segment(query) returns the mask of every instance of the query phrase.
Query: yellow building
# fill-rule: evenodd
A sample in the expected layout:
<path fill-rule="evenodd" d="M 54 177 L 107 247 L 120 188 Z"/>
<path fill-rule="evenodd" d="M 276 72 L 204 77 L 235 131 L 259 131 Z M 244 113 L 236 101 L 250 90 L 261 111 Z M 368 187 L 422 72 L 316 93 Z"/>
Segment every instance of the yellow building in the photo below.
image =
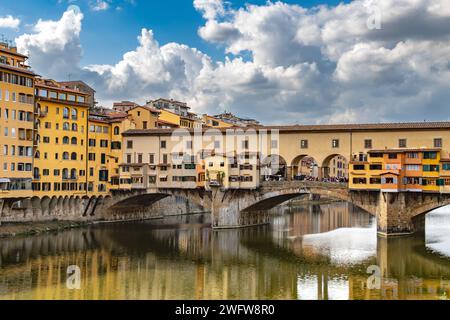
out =
<path fill-rule="evenodd" d="M 351 162 L 349 187 L 353 190 L 379 190 L 385 192 L 440 192 L 441 188 L 445 187 L 446 182 L 441 176 L 441 149 L 434 148 L 426 149 L 421 149 L 405 148 L 403 149 L 393 149 L 375 150 L 369 151 L 367 159 Z M 449 186 L 450 181 L 447 181 Z"/>
<path fill-rule="evenodd" d="M 4 43 L 0 43 L 0 131 L 2 154 L 0 161 L 0 198 L 20 198 L 32 196 L 32 174 L 33 152 L 34 108 L 34 79 L 35 75 L 25 63 L 27 57 L 18 53 L 16 47 L 11 47 Z"/>
<path fill-rule="evenodd" d="M 77 90 L 68 89 L 54 80 L 36 79 L 35 83 L 36 89 L 36 109 L 37 113 L 36 126 L 36 149 L 34 154 L 33 183 L 34 196 L 48 196 L 87 195 L 87 180 L 86 163 L 87 159 L 86 148 L 88 132 L 88 125 L 89 105 L 87 101 L 87 95 Z"/>
<path fill-rule="evenodd" d="M 95 117 L 89 116 L 89 123 L 88 146 L 87 152 L 88 164 L 87 162 L 88 172 L 88 190 L 90 194 L 101 195 L 107 195 L 109 188 L 110 175 L 109 171 L 111 159 L 110 156 L 111 132 L 111 126 L 108 120 L 99 119 Z"/>
<path fill-rule="evenodd" d="M 161 109 L 160 112 L 159 118 L 158 120 L 168 124 L 171 124 L 175 126 L 181 126 L 181 116 L 171 111 L 165 109 Z"/>
<path fill-rule="evenodd" d="M 207 127 L 218 128 L 226 128 L 233 127 L 234 125 L 230 123 L 226 122 L 222 120 L 206 114 L 205 113 L 202 117 L 203 124 Z"/>
<path fill-rule="evenodd" d="M 158 127 L 158 120 L 160 111 L 152 107 L 148 106 L 135 106 L 127 112 L 131 117 L 136 126 L 134 127 L 137 129 L 142 129 L 144 130 L 149 129 L 153 129 Z"/>

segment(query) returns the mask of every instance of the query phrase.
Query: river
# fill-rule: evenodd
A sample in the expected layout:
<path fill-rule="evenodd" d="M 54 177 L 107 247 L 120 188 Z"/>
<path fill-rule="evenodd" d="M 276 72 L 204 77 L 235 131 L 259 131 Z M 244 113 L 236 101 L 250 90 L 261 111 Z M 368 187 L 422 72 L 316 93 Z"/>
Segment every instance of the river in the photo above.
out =
<path fill-rule="evenodd" d="M 0 299 L 272 299 L 307 300 L 327 299 L 332 300 L 363 299 L 446 299 L 450 297 L 450 207 L 428 214 L 426 236 L 386 239 L 377 237 L 375 218 L 345 202 L 318 205 L 286 206 L 275 209 L 272 223 L 266 226 L 237 230 L 211 231 L 209 215 L 193 215 L 141 222 L 94 225 L 86 228 L 36 236 L 4 239 L 0 239 Z"/>

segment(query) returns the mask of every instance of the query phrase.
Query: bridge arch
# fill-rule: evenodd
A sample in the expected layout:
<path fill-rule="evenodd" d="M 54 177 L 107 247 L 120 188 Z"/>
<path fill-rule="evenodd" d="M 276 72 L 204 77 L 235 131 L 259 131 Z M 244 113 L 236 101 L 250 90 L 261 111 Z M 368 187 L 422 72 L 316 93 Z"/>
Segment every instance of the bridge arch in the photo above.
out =
<path fill-rule="evenodd" d="M 348 158 L 341 154 L 337 153 L 336 154 L 332 154 L 326 157 L 323 161 L 321 165 L 323 178 L 344 178 L 348 179 L 348 174 L 349 162 Z"/>
<path fill-rule="evenodd" d="M 313 156 L 306 154 L 302 154 L 295 157 L 291 162 L 291 178 L 294 179 L 298 177 L 305 178 L 320 178 L 320 169 L 318 160 Z"/>
<path fill-rule="evenodd" d="M 275 154 L 272 154 L 267 156 L 262 160 L 260 164 L 261 170 L 261 175 L 263 178 L 263 180 L 267 180 L 277 176 L 281 177 L 286 180 L 288 177 L 288 167 L 287 162 L 283 156 Z"/>

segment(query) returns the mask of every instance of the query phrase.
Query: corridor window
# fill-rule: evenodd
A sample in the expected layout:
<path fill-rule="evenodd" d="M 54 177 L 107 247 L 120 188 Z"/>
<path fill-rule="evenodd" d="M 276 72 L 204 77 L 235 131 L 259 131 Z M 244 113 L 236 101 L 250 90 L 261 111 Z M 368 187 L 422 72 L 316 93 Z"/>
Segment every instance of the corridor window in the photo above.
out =
<path fill-rule="evenodd" d="M 437 138 L 435 139 L 434 140 L 434 147 L 437 148 L 442 148 L 443 143 L 442 138 Z"/>
<path fill-rule="evenodd" d="M 332 148 L 339 148 L 339 140 L 337 139 L 333 139 L 332 142 Z"/>
<path fill-rule="evenodd" d="M 308 147 L 308 140 L 301 140 L 301 149 L 307 149 Z"/>

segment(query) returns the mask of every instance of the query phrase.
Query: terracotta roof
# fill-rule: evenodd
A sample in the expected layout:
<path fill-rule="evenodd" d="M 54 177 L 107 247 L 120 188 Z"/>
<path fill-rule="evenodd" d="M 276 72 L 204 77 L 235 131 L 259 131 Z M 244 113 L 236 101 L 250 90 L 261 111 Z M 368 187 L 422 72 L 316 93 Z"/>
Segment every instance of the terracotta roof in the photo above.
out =
<path fill-rule="evenodd" d="M 443 149 L 437 148 L 398 148 L 394 149 L 386 149 L 372 150 L 368 151 L 369 155 L 371 153 L 397 153 L 416 152 L 436 151 L 440 151 Z"/>
<path fill-rule="evenodd" d="M 161 113 L 160 110 L 157 109 L 146 105 L 144 106 L 136 105 L 129 110 L 130 111 L 138 108 L 142 108 L 147 110 L 153 113 Z"/>
<path fill-rule="evenodd" d="M 347 132 L 370 131 L 393 131 L 397 130 L 400 131 L 423 130 L 450 130 L 450 122 L 412 122 L 410 123 L 390 123 L 368 124 L 350 124 L 328 125 L 302 125 L 280 126 L 263 126 L 253 129 L 258 130 L 278 130 L 282 133 L 322 132 Z M 127 133 L 129 135 L 170 135 L 172 131 L 169 129 L 150 129 L 148 130 L 132 130 Z M 215 129 L 224 132 L 240 127 L 233 127 L 229 128 L 217 128 Z M 192 133 L 194 129 L 187 129 Z M 203 128 L 204 131 L 209 129 Z"/>
<path fill-rule="evenodd" d="M 25 74 L 33 76 L 36 76 L 37 74 L 30 70 L 29 69 L 16 67 L 5 64 L 0 64 L 0 69 L 6 69 L 11 71 Z"/>
<path fill-rule="evenodd" d="M 27 59 L 28 59 L 28 56 L 21 54 L 17 52 L 12 51 L 14 50 L 9 50 L 3 47 L 0 47 L 0 52 L 1 52 L 15 56 L 20 57 Z M 17 50 L 17 48 L 14 49 Z"/>

